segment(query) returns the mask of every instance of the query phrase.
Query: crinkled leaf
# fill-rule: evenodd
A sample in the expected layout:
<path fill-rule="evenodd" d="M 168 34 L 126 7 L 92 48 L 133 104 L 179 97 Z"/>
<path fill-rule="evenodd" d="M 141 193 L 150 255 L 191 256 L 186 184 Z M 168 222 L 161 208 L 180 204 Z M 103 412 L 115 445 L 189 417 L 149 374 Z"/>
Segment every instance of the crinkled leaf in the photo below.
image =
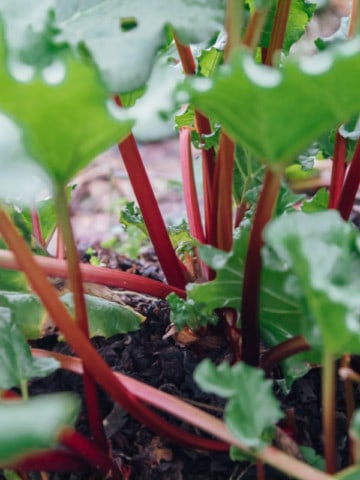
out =
<path fill-rule="evenodd" d="M 182 222 L 176 225 L 171 225 L 167 228 L 170 239 L 171 242 L 176 251 L 177 255 L 181 258 L 183 254 L 187 252 L 193 255 L 193 250 L 196 245 L 196 242 L 192 236 L 190 235 L 188 223 L 184 219 Z"/>
<path fill-rule="evenodd" d="M 144 234 L 148 235 L 147 227 L 146 226 L 141 212 L 138 206 L 133 202 L 127 202 L 125 206 L 121 211 L 120 216 L 120 223 L 126 228 L 131 225 L 136 227 L 141 230 Z"/>
<path fill-rule="evenodd" d="M 27 339 L 32 340 L 40 338 L 43 334 L 44 325 L 46 320 L 46 315 L 44 307 L 35 295 L 27 292 L 25 293 L 14 291 L 10 292 L 0 291 L 0 307 L 5 307 L 10 309 L 14 320 L 23 334 Z"/>
<path fill-rule="evenodd" d="M 218 322 L 218 318 L 206 304 L 200 304 L 190 301 L 192 300 L 185 301 L 172 292 L 166 299 L 169 304 L 171 311 L 170 318 L 179 331 L 183 329 L 186 326 L 195 331 L 201 327 L 210 324 L 215 324 Z"/>
<path fill-rule="evenodd" d="M 306 214 L 299 212 L 276 219 L 269 225 L 264 234 L 266 241 L 293 273 L 291 280 L 287 285 L 288 296 L 303 305 L 306 321 L 302 323 L 303 333 L 310 343 L 314 321 L 318 325 L 326 349 L 335 355 L 345 352 L 356 354 L 360 352 L 360 299 L 358 293 L 360 286 L 360 236 L 353 226 L 343 220 L 335 210 L 312 214 Z"/>
<path fill-rule="evenodd" d="M 203 42 L 210 39 L 212 35 L 223 27 L 224 15 L 224 0 L 218 0 L 171 0 L 157 0 L 150 2 L 143 0 L 93 0 L 85 2 L 77 0 L 57 2 L 56 13 L 58 24 L 62 31 L 62 37 L 72 44 L 84 43 L 97 63 L 108 86 L 114 92 L 128 92 L 145 84 L 150 74 L 156 53 L 167 41 L 167 31 L 166 27 L 170 25 L 176 32 L 181 42 L 186 44 Z"/>
<path fill-rule="evenodd" d="M 213 80 L 201 78 L 189 79 L 178 93 L 178 100 L 184 103 L 187 92 L 190 99 L 199 110 L 219 120 L 227 133 L 237 142 L 246 146 L 258 158 L 265 162 L 275 171 L 280 171 L 315 140 L 335 125 L 339 124 L 360 110 L 357 80 L 360 74 L 360 36 L 342 45 L 318 54 L 310 58 L 298 59 L 285 59 L 282 70 L 257 64 L 249 53 L 241 50 L 234 54 L 229 65 L 220 70 Z"/>
<path fill-rule="evenodd" d="M 97 297 L 89 295 L 85 295 L 86 302 L 89 318 L 89 328 L 91 336 L 103 336 L 106 338 L 119 333 L 126 333 L 139 329 L 141 323 L 144 319 L 144 317 L 133 310 L 120 304 Z M 69 307 L 70 310 L 73 311 L 73 297 L 71 293 L 67 293 L 61 296 L 62 302 Z"/>
<path fill-rule="evenodd" d="M 12 318 L 11 312 L 9 308 L 0 307 L 0 356 L 1 360 L 0 365 L 0 389 L 8 389 L 21 384 L 34 377 L 45 377 L 60 367 L 59 361 L 49 358 L 34 358 L 28 345 L 16 322 Z M 0 421 L 2 426 L 1 431 L 4 427 Z"/>
<path fill-rule="evenodd" d="M 227 425 L 234 435 L 249 448 L 262 449 L 266 444 L 271 442 L 271 436 L 267 436 L 277 422 L 283 415 L 278 401 L 273 394 L 271 380 L 266 380 L 264 372 L 239 362 L 231 368 L 226 362 L 217 367 L 208 359 L 202 362 L 195 370 L 194 377 L 196 381 L 204 391 L 215 393 L 229 399 L 225 409 L 224 417 Z"/>
<path fill-rule="evenodd" d="M 60 394 L 43 395 L 32 398 L 26 402 L 22 401 L 14 401 L 0 402 L 0 467 L 7 465 L 37 450 L 51 448 L 55 446 L 61 429 L 66 426 L 73 426 L 80 410 L 81 403 L 79 398 L 75 395 L 70 393 L 58 393 Z"/>
<path fill-rule="evenodd" d="M 329 198 L 329 193 L 326 188 L 322 188 L 316 192 L 316 193 L 310 200 L 306 200 L 301 206 L 301 211 L 305 213 L 314 213 L 327 210 L 328 206 Z"/>
<path fill-rule="evenodd" d="M 292 0 L 291 2 L 288 21 L 284 40 L 283 49 L 284 53 L 288 53 L 292 44 L 299 40 L 305 31 L 306 27 L 312 16 L 316 8 L 316 4 L 308 2 L 305 0 Z M 273 23 L 278 0 L 270 3 L 271 7 L 264 27 L 259 46 L 265 48 L 269 46 Z M 247 0 L 247 2 L 250 6 L 250 11 L 254 11 L 256 7 L 256 0 Z"/>
<path fill-rule="evenodd" d="M 130 132 L 131 124 L 129 120 L 119 120 L 121 110 L 108 100 L 108 94 L 101 82 L 97 70 L 90 62 L 77 58 L 67 49 L 61 50 L 47 67 L 35 74 L 35 68 L 19 63 L 8 70 L 7 61 L 9 55 L 5 37 L 0 34 L 0 110 L 0 123 L 6 133 L 0 139 L 1 162 L 8 173 L 9 188 L 16 188 L 20 177 L 26 175 L 28 185 L 32 185 L 28 178 L 38 176 L 38 165 L 44 170 L 54 183 L 64 184 L 98 154 L 116 142 L 124 138 Z M 2 196 L 8 192 L 1 191 Z"/>

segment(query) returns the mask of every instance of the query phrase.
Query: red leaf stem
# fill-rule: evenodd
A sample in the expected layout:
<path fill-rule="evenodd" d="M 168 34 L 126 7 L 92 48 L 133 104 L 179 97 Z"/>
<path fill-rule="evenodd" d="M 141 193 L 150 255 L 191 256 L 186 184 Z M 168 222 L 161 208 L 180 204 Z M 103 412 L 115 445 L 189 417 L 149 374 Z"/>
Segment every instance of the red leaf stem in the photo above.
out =
<path fill-rule="evenodd" d="M 186 284 L 183 268 L 173 249 L 168 233 L 152 188 L 133 134 L 131 134 L 117 146 L 121 154 L 133 189 L 136 197 L 152 242 L 160 263 L 168 282 L 177 287 L 183 289 Z M 118 95 L 115 99 L 118 105 L 121 106 L 121 101 Z"/>
<path fill-rule="evenodd" d="M 346 153 L 347 141 L 339 132 L 337 129 L 335 140 L 333 160 L 332 166 L 331 179 L 329 191 L 329 199 L 328 208 L 335 208 L 339 201 L 340 196 L 344 181 L 345 174 L 346 168 Z"/>
<path fill-rule="evenodd" d="M 25 457 L 2 467 L 10 469 L 14 469 L 15 468 L 21 471 L 42 471 L 62 473 L 60 472 L 86 472 L 90 470 L 89 463 L 75 453 L 57 450 L 46 450 L 37 453 L 33 453 L 29 456 Z"/>
<path fill-rule="evenodd" d="M 179 133 L 180 149 L 180 158 L 183 182 L 184 196 L 189 226 L 190 234 L 201 243 L 205 244 L 205 239 L 201 221 L 201 216 L 196 188 L 191 149 L 191 131 L 187 128 L 181 128 Z"/>
<path fill-rule="evenodd" d="M 34 236 L 41 246 L 45 247 L 45 242 L 42 233 L 41 225 L 39 216 L 38 212 L 36 208 L 32 208 L 34 209 L 31 209 L 31 219 L 33 234 Z"/>
<path fill-rule="evenodd" d="M 68 427 L 64 427 L 60 433 L 58 439 L 59 442 L 85 459 L 91 464 L 100 469 L 105 477 L 111 472 L 111 478 L 115 480 L 121 480 L 121 476 L 118 468 L 111 458 L 85 437 L 76 431 Z"/>
<path fill-rule="evenodd" d="M 265 64 L 269 66 L 273 64 L 274 56 L 275 52 L 282 50 L 288 20 L 290 9 L 291 4 L 291 0 L 282 0 L 277 2 L 277 5 L 273 25 L 272 31 L 268 48 L 266 53 Z"/>
<path fill-rule="evenodd" d="M 212 212 L 212 190 L 215 162 L 215 149 L 212 147 L 208 149 L 201 148 L 202 165 L 204 205 L 205 223 L 206 241 L 209 242 L 212 228 L 212 221 L 213 217 Z M 196 75 L 196 64 L 190 47 L 182 44 L 174 32 L 174 39 L 179 55 L 184 72 L 187 75 Z M 201 137 L 205 135 L 210 135 L 212 131 L 209 119 L 195 108 L 195 127 Z"/>
<path fill-rule="evenodd" d="M 214 213 L 215 219 L 212 240 L 212 244 L 218 248 L 226 251 L 230 251 L 232 247 L 233 219 L 232 208 L 233 175 L 234 165 L 235 146 L 233 141 L 222 131 L 220 137 L 218 156 L 216 164 L 213 195 L 213 204 L 216 209 Z"/>
<path fill-rule="evenodd" d="M 273 213 L 280 185 L 281 176 L 267 168 L 263 185 L 255 212 L 245 264 L 242 294 L 241 319 L 243 360 L 250 365 L 255 366 L 259 366 L 259 347 L 260 343 L 259 322 L 259 310 L 260 284 L 262 263 L 261 258 L 261 249 L 263 244 L 262 233 L 265 226 L 271 218 Z"/>
<path fill-rule="evenodd" d="M 360 181 L 360 140 L 358 140 L 356 148 L 351 162 L 347 170 L 346 178 L 341 192 L 340 198 L 337 205 L 338 210 L 344 220 L 348 220 L 354 204 Z"/>
<path fill-rule="evenodd" d="M 92 282 L 133 291 L 154 296 L 160 298 L 164 298 L 171 293 L 174 292 L 182 298 L 186 298 L 186 294 L 184 290 L 173 287 L 155 280 L 142 277 L 134 274 L 108 268 L 100 267 L 87 264 L 81 264 L 80 266 L 82 277 L 85 282 Z M 48 257 L 37 256 L 33 256 L 34 259 L 47 275 L 55 277 L 68 278 L 68 269 L 66 261 Z M 0 250 L 0 266 L 6 269 L 19 270 L 19 264 L 12 252 L 5 250 Z"/>

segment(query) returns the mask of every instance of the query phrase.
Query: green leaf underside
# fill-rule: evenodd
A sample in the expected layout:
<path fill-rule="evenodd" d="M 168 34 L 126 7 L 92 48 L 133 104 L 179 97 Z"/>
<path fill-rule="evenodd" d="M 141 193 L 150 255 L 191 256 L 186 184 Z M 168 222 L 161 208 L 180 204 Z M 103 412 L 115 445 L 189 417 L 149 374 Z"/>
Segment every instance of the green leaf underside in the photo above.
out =
<path fill-rule="evenodd" d="M 31 351 L 24 337 L 16 323 L 12 318 L 10 309 L 2 307 L 0 309 L 0 389 L 8 389 L 21 384 L 34 377 L 43 377 L 48 375 L 58 369 L 60 365 L 55 359 L 36 358 L 32 357 Z"/>
<path fill-rule="evenodd" d="M 22 168 L 29 168 L 28 175 L 37 173 L 36 164 L 44 170 L 54 183 L 63 185 L 85 166 L 98 154 L 123 138 L 130 132 L 131 122 L 117 119 L 122 111 L 109 101 L 107 92 L 101 82 L 97 70 L 87 62 L 78 59 L 67 49 L 63 49 L 54 56 L 50 65 L 43 69 L 39 70 L 21 63 L 11 63 L 11 56 L 8 52 L 4 35 L 0 34 L 0 63 L 2 67 L 0 71 L 0 124 L 5 134 L 0 139 L 1 166 L 11 179 L 11 172 L 15 178 L 12 183 L 15 189 Z"/>
<path fill-rule="evenodd" d="M 278 402 L 272 391 L 272 382 L 265 379 L 264 372 L 239 362 L 231 368 L 226 362 L 217 367 L 209 360 L 204 360 L 195 370 L 194 377 L 196 381 L 204 391 L 215 393 L 229 399 L 225 409 L 225 421 L 234 435 L 247 446 L 254 449 L 262 449 L 272 438 L 266 438 L 270 430 L 283 415 Z"/>
<path fill-rule="evenodd" d="M 119 333 L 126 333 L 139 329 L 143 317 L 134 311 L 117 303 L 113 302 L 97 297 L 89 295 L 85 295 L 86 303 L 89 315 L 89 327 L 91 336 L 103 336 L 106 338 Z M 73 301 L 71 293 L 67 293 L 61 296 L 61 300 L 73 311 Z"/>
<path fill-rule="evenodd" d="M 80 400 L 76 395 L 69 393 L 59 393 L 61 394 L 43 395 L 32 398 L 26 402 L 20 401 L 14 401 L 0 402 L 0 467 L 4 466 L 34 452 L 35 450 L 50 448 L 56 446 L 57 438 L 63 426 L 73 426 L 80 409 Z"/>
<path fill-rule="evenodd" d="M 224 15 L 224 2 L 220 0 L 174 0 L 170 2 L 166 0 L 157 0 L 150 2 L 143 0 L 95 0 L 84 2 L 77 0 L 73 0 L 65 2 L 57 2 L 56 13 L 58 24 L 62 31 L 61 38 L 75 45 L 84 43 L 98 65 L 107 84 L 112 91 L 117 93 L 128 92 L 143 86 L 149 77 L 156 53 L 167 42 L 166 27 L 170 25 L 176 32 L 181 42 L 185 44 L 202 42 L 210 39 L 212 35 L 223 27 Z"/>
<path fill-rule="evenodd" d="M 336 211 L 328 211 L 311 214 L 307 214 L 300 212 L 277 219 L 270 224 L 264 234 L 266 242 L 294 274 L 287 284 L 287 291 L 290 298 L 301 303 L 304 309 L 306 321 L 302 323 L 303 334 L 311 342 L 314 321 L 320 329 L 324 346 L 329 352 L 337 355 L 345 351 L 354 354 L 360 353 L 360 299 L 358 293 L 360 286 L 360 239 L 359 234 L 352 225 L 343 221 Z"/>
<path fill-rule="evenodd" d="M 342 122 L 360 110 L 360 98 L 357 94 L 358 87 L 357 80 L 360 74 L 360 36 L 342 45 L 309 58 L 297 60 L 285 59 L 282 70 L 256 64 L 250 54 L 241 50 L 234 53 L 230 63 L 215 75 L 214 80 L 197 78 L 188 80 L 178 93 L 178 101 L 185 102 L 182 94 L 185 90 L 189 95 L 190 99 L 199 110 L 219 120 L 227 133 L 237 142 L 246 146 L 258 158 L 266 163 L 275 171 L 280 171 L 315 140 L 332 127 Z"/>

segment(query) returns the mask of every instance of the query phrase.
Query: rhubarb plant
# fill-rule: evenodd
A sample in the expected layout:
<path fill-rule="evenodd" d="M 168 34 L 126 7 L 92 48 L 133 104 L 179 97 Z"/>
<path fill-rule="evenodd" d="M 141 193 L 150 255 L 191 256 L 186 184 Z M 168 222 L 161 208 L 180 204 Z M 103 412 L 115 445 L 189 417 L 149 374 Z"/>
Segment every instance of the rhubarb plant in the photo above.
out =
<path fill-rule="evenodd" d="M 127 473 L 115 462 L 103 426 L 95 386 L 100 385 L 118 405 L 158 435 L 185 447 L 213 451 L 231 451 L 234 459 L 240 454 L 257 460 L 259 480 L 262 461 L 298 479 L 350 479 L 359 472 L 355 466 L 336 474 L 334 429 L 335 361 L 340 358 L 346 372 L 346 399 L 351 435 L 356 436 L 358 412 L 354 413 L 351 381 L 359 378 L 349 368 L 349 355 L 359 354 L 358 318 L 359 234 L 348 221 L 360 181 L 360 152 L 356 119 L 360 110 L 357 81 L 360 73 L 360 38 L 357 30 L 358 6 L 353 1 L 347 40 L 322 46 L 324 50 L 308 58 L 293 56 L 291 46 L 301 38 L 316 6 L 303 0 L 221 0 L 131 1 L 95 0 L 80 2 L 0 0 L 0 147 L 1 151 L 0 208 L 0 356 L 3 360 L 0 369 L 0 467 L 23 473 L 31 470 L 99 472 L 104 478 L 123 479 Z M 215 330 L 228 339 L 230 363 L 215 367 L 208 359 L 198 366 L 194 378 L 203 389 L 228 399 L 223 421 L 178 399 L 111 370 L 90 342 L 91 335 L 109 336 L 134 330 L 146 320 L 131 310 L 106 299 L 87 295 L 85 281 L 167 298 L 177 333 L 188 330 L 195 341 Z M 129 204 L 119 220 L 129 228 L 137 228 L 152 242 L 167 284 L 98 266 L 81 264 L 70 220 L 69 204 L 72 178 L 108 147 L 118 144 L 139 208 Z M 272 390 L 271 380 L 264 378 L 280 363 L 286 390 L 314 364 L 323 365 L 323 424 L 326 473 L 271 446 L 282 412 Z M 135 139 L 153 116 L 168 127 L 170 118 L 178 130 L 182 179 L 188 222 L 176 228 L 166 228 Z M 306 150 L 335 130 L 332 175 L 328 192 L 321 190 L 311 199 L 293 194 L 285 184 L 287 168 L 305 164 Z M 28 399 L 27 384 L 33 377 L 45 376 L 59 366 L 83 375 L 85 401 L 89 414 L 91 439 L 73 429 L 80 401 L 71 394 Z M 41 337 L 46 317 L 76 354 L 76 358 L 30 348 L 25 340 Z M 175 416 L 215 437 L 196 435 L 164 419 L 148 405 Z M 201 159 L 201 189 L 195 179 L 193 145 L 198 149 Z M 55 227 L 58 231 L 57 256 L 52 259 L 46 250 Z M 49 277 L 68 278 L 68 291 L 61 291 Z M 46 428 L 36 429 L 41 410 L 46 416 Z M 44 189 L 50 199 L 38 201 L 37 194 Z M 264 342 L 267 350 L 260 359 L 260 343 Z"/>

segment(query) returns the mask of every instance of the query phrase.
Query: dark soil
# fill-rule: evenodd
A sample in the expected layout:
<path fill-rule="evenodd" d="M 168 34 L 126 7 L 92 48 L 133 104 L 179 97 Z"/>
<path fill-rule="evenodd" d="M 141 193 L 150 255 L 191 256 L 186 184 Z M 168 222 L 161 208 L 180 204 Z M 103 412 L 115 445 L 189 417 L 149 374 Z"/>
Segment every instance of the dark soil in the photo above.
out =
<path fill-rule="evenodd" d="M 124 373 L 171 394 L 200 404 L 212 414 L 221 415 L 225 403 L 218 397 L 203 393 L 194 382 L 192 375 L 195 367 L 204 357 L 211 358 L 216 364 L 229 356 L 227 344 L 221 336 L 214 334 L 210 347 L 201 342 L 185 347 L 177 343 L 172 336 L 164 338 L 169 326 L 169 309 L 166 301 L 124 292 L 123 299 L 147 318 L 139 331 L 106 339 L 99 337 L 92 339 L 93 344 L 109 365 L 116 371 Z M 161 439 L 130 417 L 104 393 L 100 390 L 101 407 L 105 422 L 107 436 L 111 442 L 115 458 L 123 465 L 131 469 L 130 480 L 156 479 L 161 480 L 248 480 L 256 479 L 256 466 L 231 461 L 226 453 L 203 452 L 184 449 Z M 314 368 L 303 378 L 297 381 L 289 395 L 285 397 L 275 383 L 275 391 L 285 410 L 295 412 L 297 440 L 302 444 L 313 447 L 317 453 L 322 454 L 321 423 L 321 389 L 319 368 Z M 64 370 L 59 370 L 50 377 L 32 382 L 30 389 L 31 395 L 61 391 L 74 391 L 82 395 L 82 382 L 80 376 Z M 154 255 L 148 252 L 141 261 L 133 262 L 103 249 L 99 254 L 102 260 L 112 266 L 161 280 L 162 276 Z M 338 429 L 337 433 L 338 461 L 340 467 L 346 466 L 348 455 L 348 438 L 342 387 L 339 382 L 336 417 Z M 54 335 L 36 342 L 36 346 L 64 353 L 71 353 L 67 345 L 58 341 Z M 84 480 L 90 478 L 89 474 L 50 474 L 50 480 Z M 75 427 L 87 436 L 89 431 L 86 413 L 84 408 Z M 272 480 L 288 478 L 271 469 L 267 469 L 267 478 Z M 278 377 L 282 374 L 278 368 L 272 375 Z M 30 479 L 39 479 L 38 474 L 32 474 Z"/>

